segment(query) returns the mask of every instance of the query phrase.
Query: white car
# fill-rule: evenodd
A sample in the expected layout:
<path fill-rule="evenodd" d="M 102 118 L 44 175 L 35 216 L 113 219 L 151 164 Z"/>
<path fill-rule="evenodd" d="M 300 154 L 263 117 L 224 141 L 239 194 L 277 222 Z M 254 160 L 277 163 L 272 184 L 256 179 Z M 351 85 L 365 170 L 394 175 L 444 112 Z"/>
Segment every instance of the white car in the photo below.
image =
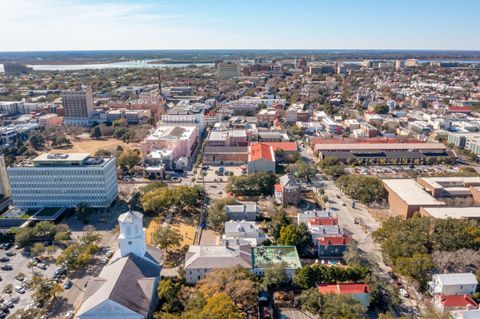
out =
<path fill-rule="evenodd" d="M 74 316 L 74 312 L 72 311 L 68 311 L 65 316 L 66 319 L 72 319 Z"/>

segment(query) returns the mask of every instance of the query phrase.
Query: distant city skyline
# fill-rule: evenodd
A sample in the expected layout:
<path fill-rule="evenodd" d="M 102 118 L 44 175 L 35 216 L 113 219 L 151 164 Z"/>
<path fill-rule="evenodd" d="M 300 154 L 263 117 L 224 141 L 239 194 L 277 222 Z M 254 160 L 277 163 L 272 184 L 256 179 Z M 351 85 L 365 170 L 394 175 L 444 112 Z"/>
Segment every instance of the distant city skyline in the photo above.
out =
<path fill-rule="evenodd" d="M 0 2 L 0 31 L 0 51 L 101 50 L 205 49 L 360 49 L 413 50 L 480 50 L 480 38 L 477 33 L 480 28 L 480 21 L 477 16 L 480 9 L 480 1 L 472 0 L 449 1 L 445 0 L 403 1 L 363 0 L 310 1 L 306 0 L 290 1 L 257 0 L 231 1 L 206 0 L 200 1 L 188 0 L 170 1 L 138 0 L 105 1 L 85 0 L 17 0 Z"/>

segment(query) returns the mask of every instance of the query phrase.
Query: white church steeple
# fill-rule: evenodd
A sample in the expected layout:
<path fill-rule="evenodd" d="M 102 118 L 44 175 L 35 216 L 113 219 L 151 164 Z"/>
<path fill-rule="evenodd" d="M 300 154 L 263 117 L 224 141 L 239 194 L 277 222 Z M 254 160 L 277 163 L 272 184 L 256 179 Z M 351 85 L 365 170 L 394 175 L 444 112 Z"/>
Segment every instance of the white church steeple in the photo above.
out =
<path fill-rule="evenodd" d="M 143 258 L 147 252 L 147 248 L 143 226 L 143 214 L 135 211 L 131 211 L 124 213 L 120 215 L 118 219 L 120 227 L 120 234 L 118 239 L 119 243 L 120 251 L 121 256 L 123 257 L 131 253 Z"/>

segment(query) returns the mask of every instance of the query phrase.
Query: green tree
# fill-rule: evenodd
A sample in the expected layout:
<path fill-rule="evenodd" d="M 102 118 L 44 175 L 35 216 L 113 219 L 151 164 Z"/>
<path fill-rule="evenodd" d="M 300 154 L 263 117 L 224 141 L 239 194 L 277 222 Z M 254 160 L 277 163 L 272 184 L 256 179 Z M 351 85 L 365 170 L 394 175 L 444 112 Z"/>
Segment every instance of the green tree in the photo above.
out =
<path fill-rule="evenodd" d="M 183 310 L 183 306 L 181 298 L 180 299 L 181 294 L 181 290 L 182 286 L 180 282 L 174 278 L 166 278 L 161 280 L 158 286 L 157 291 L 159 299 L 160 305 L 160 309 L 161 311 L 170 313 L 175 312 L 179 312 Z"/>
<path fill-rule="evenodd" d="M 102 137 L 102 134 L 100 129 L 99 126 L 95 126 L 95 127 L 91 129 L 90 133 L 90 137 L 94 139 L 98 139 L 98 138 Z"/>
<path fill-rule="evenodd" d="M 322 319 L 337 319 L 341 318 L 350 319 L 363 319 L 368 318 L 366 313 L 367 309 L 353 298 L 347 295 L 333 294 L 328 294 L 324 296 L 324 300 L 320 314 Z"/>
<path fill-rule="evenodd" d="M 317 288 L 315 287 L 316 288 L 312 288 L 305 290 L 303 290 L 299 297 L 300 304 L 303 311 L 307 311 L 312 314 L 319 314 L 322 307 L 323 301 L 323 297 L 319 292 Z"/>
<path fill-rule="evenodd" d="M 281 286 L 285 285 L 290 282 L 290 279 L 287 274 L 283 265 L 276 265 L 269 268 L 265 269 L 264 275 L 262 279 L 262 282 L 265 288 L 272 289 L 276 289 Z"/>
<path fill-rule="evenodd" d="M 242 313 L 239 312 L 235 305 L 232 301 L 227 295 L 222 293 L 223 294 L 218 294 L 211 297 L 207 300 L 205 305 L 198 315 L 198 319 L 242 319 L 243 317 Z"/>
<path fill-rule="evenodd" d="M 41 256 L 46 250 L 45 245 L 44 247 L 43 243 L 36 243 L 31 247 L 30 251 L 31 255 L 35 257 Z"/>
<path fill-rule="evenodd" d="M 113 155 L 110 151 L 104 149 L 101 149 L 97 150 L 94 154 L 95 157 L 109 157 Z"/>
<path fill-rule="evenodd" d="M 227 192 L 231 192 L 238 196 L 250 196 L 269 195 L 273 195 L 274 186 L 277 180 L 276 176 L 269 172 L 259 172 L 255 173 L 241 176 L 231 176 L 228 181 L 228 183 L 226 188 Z"/>
<path fill-rule="evenodd" d="M 124 171 L 128 171 L 129 172 L 136 166 L 140 164 L 141 160 L 140 151 L 136 149 L 131 149 L 133 150 L 127 150 L 121 153 L 118 159 L 118 164 Z"/>
<path fill-rule="evenodd" d="M 238 267 L 218 269 L 207 273 L 204 279 L 200 280 L 197 284 L 196 289 L 204 296 L 212 296 L 218 294 L 224 293 L 244 312 L 251 312 L 256 310 L 256 306 L 258 291 L 256 284 L 250 271 L 239 266 Z"/>
<path fill-rule="evenodd" d="M 15 233 L 15 243 L 21 247 L 23 247 L 29 245 L 31 241 L 33 236 L 33 232 L 32 228 L 26 227 L 18 229 L 17 229 Z"/>
<path fill-rule="evenodd" d="M 153 242 L 162 249 L 165 249 L 166 252 L 168 252 L 168 248 L 173 247 L 179 246 L 183 238 L 178 230 L 170 227 L 159 226 L 153 234 Z"/>
<path fill-rule="evenodd" d="M 231 198 L 224 199 L 220 199 L 213 202 L 210 206 L 208 210 L 207 219 L 207 226 L 215 230 L 222 230 L 225 222 L 228 221 L 228 216 L 225 210 L 225 205 L 230 205 L 235 203 L 235 200 Z"/>
<path fill-rule="evenodd" d="M 45 140 L 43 136 L 39 134 L 34 134 L 30 136 L 29 141 L 30 145 L 35 149 L 38 150 L 43 148 L 45 144 Z"/>
<path fill-rule="evenodd" d="M 399 274 L 404 275 L 416 280 L 423 286 L 427 285 L 428 279 L 428 273 L 435 268 L 431 256 L 427 254 L 415 254 L 411 257 L 397 257 L 395 264 L 395 269 Z"/>
<path fill-rule="evenodd" d="M 356 200 L 358 200 L 363 203 L 369 204 L 375 202 L 380 202 L 386 198 L 386 192 L 380 179 L 374 177 L 359 175 L 345 175 L 339 177 L 336 181 L 337 186 L 342 190 L 349 196 Z"/>
<path fill-rule="evenodd" d="M 310 163 L 308 163 L 302 160 L 297 160 L 293 166 L 290 166 L 290 170 L 296 177 L 304 179 L 310 180 L 311 177 L 315 175 L 316 171 L 316 169 L 314 165 Z"/>
<path fill-rule="evenodd" d="M 32 286 L 34 290 L 32 297 L 38 304 L 40 308 L 48 308 L 53 302 L 63 291 L 62 287 L 57 283 L 52 280 L 46 280 L 43 277 L 34 275 L 32 278 Z"/>
<path fill-rule="evenodd" d="M 292 224 L 284 226 L 280 229 L 280 235 L 277 241 L 278 244 L 287 246 L 292 245 L 297 247 L 297 249 L 301 255 L 305 255 L 310 252 L 310 248 L 312 244 L 312 239 L 311 234 L 308 228 L 303 222 L 297 225 Z"/>
<path fill-rule="evenodd" d="M 52 141 L 52 146 L 57 147 L 61 147 L 61 146 L 70 144 L 70 140 L 63 135 L 55 135 Z"/>

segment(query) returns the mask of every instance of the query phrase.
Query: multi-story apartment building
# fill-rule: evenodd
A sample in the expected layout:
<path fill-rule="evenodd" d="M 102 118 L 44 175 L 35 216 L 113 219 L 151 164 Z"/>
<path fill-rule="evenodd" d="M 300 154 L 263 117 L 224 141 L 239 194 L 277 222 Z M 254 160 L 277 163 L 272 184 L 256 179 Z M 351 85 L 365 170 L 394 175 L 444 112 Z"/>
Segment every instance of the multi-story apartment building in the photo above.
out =
<path fill-rule="evenodd" d="M 94 113 L 93 100 L 93 96 L 92 91 L 90 87 L 86 87 L 85 89 L 79 90 L 74 90 L 62 91 L 62 95 L 61 93 L 65 117 L 64 121 L 66 125 L 83 125 L 87 126 L 91 124 L 90 121 Z"/>
<path fill-rule="evenodd" d="M 200 133 L 202 133 L 204 129 L 205 104 L 194 104 L 192 105 L 176 106 L 169 110 L 166 114 L 162 114 L 161 119 L 162 123 L 175 124 L 195 124 L 198 128 Z"/>
<path fill-rule="evenodd" d="M 14 206 L 22 208 L 59 207 L 75 207 L 82 202 L 94 207 L 109 207 L 118 194 L 118 190 L 115 157 L 95 158 L 86 153 L 77 153 L 75 154 L 43 154 L 30 161 L 26 161 L 7 169 Z"/>
<path fill-rule="evenodd" d="M 238 76 L 240 76 L 240 65 L 236 63 L 226 62 L 228 63 L 218 63 L 216 67 L 217 67 L 217 76 L 220 78 L 230 78 Z"/>
<path fill-rule="evenodd" d="M 459 133 L 449 133 L 448 138 L 448 142 L 453 144 L 458 147 L 466 149 L 479 156 L 480 156 L 480 133 L 477 132 L 473 133 L 457 132 Z"/>

